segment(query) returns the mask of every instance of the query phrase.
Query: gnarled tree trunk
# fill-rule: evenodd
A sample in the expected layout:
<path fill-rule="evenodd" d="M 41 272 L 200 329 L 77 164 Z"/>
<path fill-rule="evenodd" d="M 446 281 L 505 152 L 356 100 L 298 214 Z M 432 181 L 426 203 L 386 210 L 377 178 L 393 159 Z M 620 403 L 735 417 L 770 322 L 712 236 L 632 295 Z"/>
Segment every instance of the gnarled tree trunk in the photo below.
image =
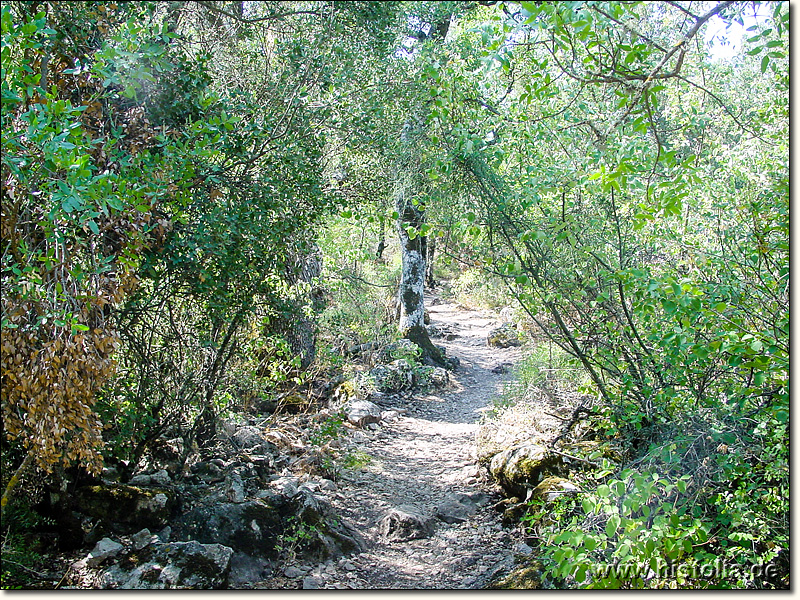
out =
<path fill-rule="evenodd" d="M 418 172 L 413 167 L 413 159 L 400 162 L 397 177 L 397 182 L 394 194 L 395 207 L 398 214 L 397 227 L 400 243 L 402 265 L 401 278 L 398 295 L 400 309 L 399 332 L 406 338 L 412 341 L 422 349 L 424 358 L 441 366 L 452 367 L 451 363 L 440 349 L 432 343 L 424 324 L 424 286 L 426 274 L 426 250 L 423 237 L 417 233 L 425 222 L 424 204 L 414 201 L 414 173 Z M 413 126 L 407 122 L 402 139 L 404 145 L 410 145 L 409 140 Z"/>

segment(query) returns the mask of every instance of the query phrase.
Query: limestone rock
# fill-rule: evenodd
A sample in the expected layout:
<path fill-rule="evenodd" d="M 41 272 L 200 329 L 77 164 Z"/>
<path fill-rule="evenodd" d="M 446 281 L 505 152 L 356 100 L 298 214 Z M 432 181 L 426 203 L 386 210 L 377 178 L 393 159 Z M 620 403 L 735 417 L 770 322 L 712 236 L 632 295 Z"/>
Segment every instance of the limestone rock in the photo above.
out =
<path fill-rule="evenodd" d="M 516 567 L 509 573 L 489 586 L 489 589 L 531 589 L 536 590 L 542 588 L 542 580 L 544 571 L 540 563 L 534 560 L 527 560 Z"/>
<path fill-rule="evenodd" d="M 132 553 L 117 564 L 111 566 L 99 576 L 104 587 L 115 589 L 220 589 L 226 587 L 233 549 L 217 544 L 204 544 L 194 541 L 162 544 Z"/>
<path fill-rule="evenodd" d="M 465 494 L 448 494 L 436 508 L 435 516 L 446 523 L 451 524 L 465 522 L 477 509 L 477 505 L 471 501 L 470 497 Z"/>
<path fill-rule="evenodd" d="M 127 485 L 96 485 L 79 488 L 76 493 L 76 505 L 83 513 L 96 518 L 123 533 L 135 532 L 143 528 L 160 529 L 166 525 L 177 504 L 174 494 L 171 490 L 160 488 L 144 488 Z"/>
<path fill-rule="evenodd" d="M 449 382 L 449 374 L 447 370 L 443 368 L 439 367 L 435 367 L 431 375 L 431 380 L 434 386 L 439 387 L 445 387 Z"/>
<path fill-rule="evenodd" d="M 386 365 L 378 365 L 369 372 L 374 381 L 377 391 L 393 393 L 413 388 L 417 381 L 417 375 L 413 366 L 407 359 L 397 359 Z"/>
<path fill-rule="evenodd" d="M 285 476 L 284 477 L 280 477 L 270 482 L 270 486 L 281 495 L 290 498 L 294 497 L 297 494 L 300 483 L 296 477 Z"/>
<path fill-rule="evenodd" d="M 401 542 L 428 537 L 433 533 L 433 519 L 416 507 L 408 505 L 402 505 L 390 510 L 388 514 L 382 518 L 379 524 L 381 535 L 388 541 Z"/>
<path fill-rule="evenodd" d="M 365 550 L 367 546 L 366 541 L 360 533 L 339 516 L 335 512 L 328 502 L 305 489 L 301 488 L 301 492 L 293 500 L 291 504 L 293 513 L 297 521 L 305 525 L 309 531 L 309 536 L 304 543 L 301 553 L 308 558 L 318 561 L 333 559 L 349 554 Z"/>
<path fill-rule="evenodd" d="M 209 461 L 201 461 L 192 465 L 190 469 L 191 473 L 207 484 L 213 484 L 224 480 L 224 474 L 221 467 L 214 463 Z"/>
<path fill-rule="evenodd" d="M 275 506 L 265 500 L 257 499 L 239 503 L 211 502 L 197 506 L 173 522 L 174 538 L 181 540 L 194 540 L 206 544 L 221 544 L 252 556 L 274 556 L 276 542 L 284 529 L 286 513 L 283 506 Z"/>
<path fill-rule="evenodd" d="M 491 474 L 503 488 L 513 493 L 519 493 L 525 489 L 539 484 L 545 476 L 558 467 L 561 463 L 560 457 L 549 452 L 544 446 L 537 444 L 525 444 L 523 445 L 513 446 L 495 455 L 491 460 L 489 468 Z"/>
<path fill-rule="evenodd" d="M 245 486 L 241 474 L 237 471 L 233 471 L 226 480 L 226 488 L 225 493 L 228 500 L 234 503 L 241 503 L 245 501 Z"/>
<path fill-rule="evenodd" d="M 123 545 L 109 538 L 103 538 L 98 542 L 86 558 L 85 561 L 86 565 L 90 567 L 96 567 L 105 561 L 114 557 L 119 554 L 124 547 Z"/>
<path fill-rule="evenodd" d="M 503 323 L 501 326 L 490 331 L 487 337 L 487 342 L 489 346 L 501 348 L 506 348 L 516 346 L 522 346 L 518 334 L 512 323 Z"/>
<path fill-rule="evenodd" d="M 263 437 L 261 429 L 254 426 L 245 426 L 236 430 L 231 439 L 237 447 L 245 451 L 257 454 L 271 454 L 276 450 L 274 445 L 269 442 Z"/>
<path fill-rule="evenodd" d="M 172 484 L 172 481 L 166 469 L 162 469 L 150 475 L 151 485 L 164 486 L 168 486 Z"/>
<path fill-rule="evenodd" d="M 151 533 L 149 529 L 145 528 L 130 537 L 131 546 L 136 550 L 140 550 L 153 543 L 157 543 L 161 541 L 159 537 Z"/>
<path fill-rule="evenodd" d="M 149 486 L 152 481 L 150 474 L 140 473 L 130 478 L 127 485 L 136 486 Z"/>
<path fill-rule="evenodd" d="M 566 494 L 573 495 L 577 494 L 580 490 L 575 484 L 563 478 L 552 476 L 544 479 L 533 489 L 532 498 L 540 498 L 549 503 Z"/>
<path fill-rule="evenodd" d="M 344 408 L 347 420 L 352 424 L 362 428 L 371 423 L 378 423 L 381 419 L 381 415 L 382 411 L 380 407 L 370 401 L 364 400 L 355 400 L 347 403 Z"/>
<path fill-rule="evenodd" d="M 294 566 L 288 566 L 284 571 L 284 576 L 291 579 L 299 578 L 305 574 L 306 572 Z"/>

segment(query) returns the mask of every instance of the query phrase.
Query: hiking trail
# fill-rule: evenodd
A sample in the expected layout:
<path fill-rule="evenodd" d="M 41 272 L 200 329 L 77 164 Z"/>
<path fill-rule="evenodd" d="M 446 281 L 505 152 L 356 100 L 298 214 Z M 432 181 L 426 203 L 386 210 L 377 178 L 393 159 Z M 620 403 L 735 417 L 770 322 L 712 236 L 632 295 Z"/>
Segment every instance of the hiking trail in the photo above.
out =
<path fill-rule="evenodd" d="M 505 528 L 492 505 L 501 499 L 478 472 L 475 437 L 482 411 L 491 405 L 491 399 L 500 393 L 508 368 L 520 358 L 520 348 L 495 348 L 487 345 L 487 333 L 500 324 L 496 314 L 480 310 L 469 310 L 431 296 L 426 301 L 432 324 L 449 335 L 433 340 L 447 349 L 447 355 L 458 357 L 460 365 L 450 376 L 450 386 L 428 394 L 416 394 L 404 404 L 404 412 L 375 430 L 356 431 L 352 438 L 367 464 L 357 469 L 348 469 L 336 481 L 337 489 L 330 497 L 336 512 L 352 524 L 367 541 L 367 551 L 316 565 L 301 564 L 285 567 L 284 573 L 256 587 L 359 589 L 481 589 L 513 564 L 514 547 L 521 539 L 518 530 Z M 395 507 L 410 507 L 428 516 L 452 502 L 455 494 L 476 512 L 470 516 L 456 515 L 452 523 L 432 518 L 433 533 L 424 538 L 405 541 L 388 540 L 380 522 Z"/>

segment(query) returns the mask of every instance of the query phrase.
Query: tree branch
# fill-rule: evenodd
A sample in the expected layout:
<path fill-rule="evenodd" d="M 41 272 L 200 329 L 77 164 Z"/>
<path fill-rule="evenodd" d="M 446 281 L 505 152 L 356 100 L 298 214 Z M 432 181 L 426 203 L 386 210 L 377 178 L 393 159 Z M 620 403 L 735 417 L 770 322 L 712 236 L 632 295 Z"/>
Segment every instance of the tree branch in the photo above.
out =
<path fill-rule="evenodd" d="M 268 21 L 279 20 L 291 16 L 304 14 L 322 17 L 328 16 L 316 11 L 306 10 L 290 11 L 249 19 L 235 14 L 215 6 L 213 2 L 205 0 L 198 0 L 197 4 L 214 13 L 223 15 L 239 22 L 249 24 Z"/>

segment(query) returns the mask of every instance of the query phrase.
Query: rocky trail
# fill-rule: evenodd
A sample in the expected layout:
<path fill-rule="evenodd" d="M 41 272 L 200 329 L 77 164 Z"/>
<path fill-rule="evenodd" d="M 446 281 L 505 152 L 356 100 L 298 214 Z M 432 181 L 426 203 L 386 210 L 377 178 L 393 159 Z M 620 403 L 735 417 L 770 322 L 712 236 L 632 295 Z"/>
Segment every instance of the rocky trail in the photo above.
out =
<path fill-rule="evenodd" d="M 53 493 L 53 516 L 61 515 L 57 536 L 67 553 L 57 556 L 45 587 L 120 589 L 483 589 L 514 567 L 515 555 L 532 553 L 518 529 L 505 527 L 495 506 L 505 499 L 484 469 L 479 469 L 477 439 L 482 415 L 509 380 L 509 367 L 521 358 L 519 347 L 495 347 L 519 343 L 515 334 L 503 339 L 497 314 L 462 308 L 431 296 L 428 300 L 431 335 L 459 365 L 456 371 L 416 366 L 404 358 L 386 358 L 386 352 L 417 350 L 400 341 L 381 348 L 379 364 L 338 385 L 325 408 L 220 421 L 214 446 L 181 460 L 181 438 L 166 440 L 159 454 L 149 457 L 134 476 L 123 482 L 112 467 L 104 470 L 102 479 L 77 487 L 67 494 Z M 499 456 L 516 465 L 515 447 Z M 420 387 L 421 373 L 428 373 L 430 383 Z"/>
<path fill-rule="evenodd" d="M 487 345 L 487 333 L 498 324 L 497 316 L 430 298 L 427 303 L 433 326 L 445 334 L 435 341 L 447 348 L 447 355 L 459 358 L 460 366 L 450 376 L 450 386 L 429 395 L 416 394 L 402 406 L 386 406 L 400 413 L 375 430 L 355 431 L 352 441 L 369 462 L 360 469 L 349 469 L 336 483 L 338 489 L 328 497 L 335 510 L 363 534 L 366 551 L 316 565 L 288 565 L 281 574 L 253 586 L 266 588 L 403 589 L 480 589 L 512 566 L 518 532 L 503 527 L 499 513 L 491 507 L 500 499 L 480 475 L 476 459 L 475 436 L 481 414 L 501 388 L 509 366 L 519 358 L 519 348 L 495 348 Z"/>

